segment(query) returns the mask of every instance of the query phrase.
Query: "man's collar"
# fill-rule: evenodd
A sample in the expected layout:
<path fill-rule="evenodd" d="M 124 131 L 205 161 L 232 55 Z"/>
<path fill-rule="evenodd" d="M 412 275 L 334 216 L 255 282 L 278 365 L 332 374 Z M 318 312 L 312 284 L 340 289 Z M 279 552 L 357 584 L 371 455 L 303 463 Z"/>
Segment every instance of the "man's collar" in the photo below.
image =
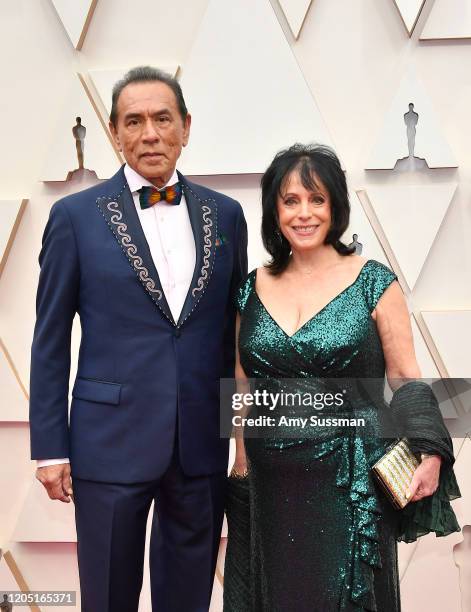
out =
<path fill-rule="evenodd" d="M 129 187 L 131 193 L 135 192 L 144 186 L 149 186 L 154 187 L 151 182 L 146 179 L 139 174 L 126 163 L 124 167 L 124 174 Z M 172 185 L 179 180 L 176 169 L 175 169 L 170 179 L 166 184 L 161 187 L 164 188 L 168 185 Z"/>

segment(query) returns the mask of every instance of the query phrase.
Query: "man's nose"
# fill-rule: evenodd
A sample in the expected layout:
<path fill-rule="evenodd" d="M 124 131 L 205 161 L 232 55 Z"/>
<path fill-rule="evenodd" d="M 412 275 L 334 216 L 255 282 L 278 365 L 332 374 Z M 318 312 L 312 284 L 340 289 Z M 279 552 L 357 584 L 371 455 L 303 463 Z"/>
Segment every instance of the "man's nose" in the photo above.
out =
<path fill-rule="evenodd" d="M 145 122 L 142 134 L 142 139 L 146 141 L 158 141 L 160 137 L 157 127 L 153 121 L 149 118 Z"/>

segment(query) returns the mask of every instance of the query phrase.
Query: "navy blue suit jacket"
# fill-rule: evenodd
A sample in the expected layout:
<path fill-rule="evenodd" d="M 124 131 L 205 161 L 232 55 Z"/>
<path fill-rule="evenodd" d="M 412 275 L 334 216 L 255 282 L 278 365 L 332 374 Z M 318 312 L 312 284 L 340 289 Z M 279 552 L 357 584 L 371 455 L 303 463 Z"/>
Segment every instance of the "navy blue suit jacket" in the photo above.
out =
<path fill-rule="evenodd" d="M 227 468 L 228 441 L 219 438 L 219 378 L 233 376 L 235 311 L 233 300 L 235 290 L 247 272 L 247 236 L 245 219 L 240 204 L 226 196 L 190 182 L 180 175 L 196 244 L 196 264 L 191 284 L 179 320 L 174 321 L 166 300 L 122 169 L 106 182 L 58 201 L 53 207 L 45 230 L 40 258 L 41 270 L 37 298 L 37 318 L 32 349 L 30 415 L 32 459 L 70 457 L 73 477 L 98 481 L 122 483 L 144 482 L 158 478 L 169 464 L 173 448 L 177 413 L 181 464 L 186 475 L 203 475 L 223 471 Z M 68 401 L 71 326 L 76 312 L 80 318 L 82 334 L 77 377 L 73 389 L 69 424 Z"/>

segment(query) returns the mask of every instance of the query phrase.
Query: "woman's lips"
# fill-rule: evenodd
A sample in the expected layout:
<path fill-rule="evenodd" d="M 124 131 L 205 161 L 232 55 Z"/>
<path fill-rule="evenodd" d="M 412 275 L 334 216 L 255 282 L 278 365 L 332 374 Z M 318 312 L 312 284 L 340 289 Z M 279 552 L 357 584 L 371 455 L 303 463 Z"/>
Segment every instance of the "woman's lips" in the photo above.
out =
<path fill-rule="evenodd" d="M 310 225 L 301 226 L 301 225 L 296 226 L 292 226 L 291 229 L 296 233 L 301 236 L 310 236 L 314 234 L 319 226 L 315 225 Z"/>

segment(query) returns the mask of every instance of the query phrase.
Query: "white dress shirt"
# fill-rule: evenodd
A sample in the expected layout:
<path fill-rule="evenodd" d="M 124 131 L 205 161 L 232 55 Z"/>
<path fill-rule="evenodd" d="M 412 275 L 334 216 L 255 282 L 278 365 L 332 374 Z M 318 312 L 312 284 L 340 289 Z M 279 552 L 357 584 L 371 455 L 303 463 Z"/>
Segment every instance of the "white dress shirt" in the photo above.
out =
<path fill-rule="evenodd" d="M 126 163 L 124 170 L 124 174 L 133 198 L 134 204 L 160 280 L 166 299 L 175 322 L 177 322 L 184 304 L 192 279 L 196 262 L 196 248 L 184 193 L 178 206 L 165 202 L 160 202 L 147 209 L 141 209 L 138 190 L 144 186 L 154 186 L 150 182 L 141 176 Z M 37 460 L 37 467 L 44 467 L 50 465 L 69 463 L 69 458 Z M 164 187 L 179 182 L 175 169 L 173 175 Z"/>
<path fill-rule="evenodd" d="M 196 249 L 185 197 L 183 194 L 180 204 L 176 205 L 161 202 L 147 209 L 141 209 L 137 190 L 144 186 L 153 186 L 150 182 L 142 177 L 126 164 L 124 171 L 147 242 L 168 304 L 174 320 L 178 321 L 193 276 L 196 260 Z M 172 176 L 165 186 L 178 182 L 178 177 L 175 170 Z"/>

